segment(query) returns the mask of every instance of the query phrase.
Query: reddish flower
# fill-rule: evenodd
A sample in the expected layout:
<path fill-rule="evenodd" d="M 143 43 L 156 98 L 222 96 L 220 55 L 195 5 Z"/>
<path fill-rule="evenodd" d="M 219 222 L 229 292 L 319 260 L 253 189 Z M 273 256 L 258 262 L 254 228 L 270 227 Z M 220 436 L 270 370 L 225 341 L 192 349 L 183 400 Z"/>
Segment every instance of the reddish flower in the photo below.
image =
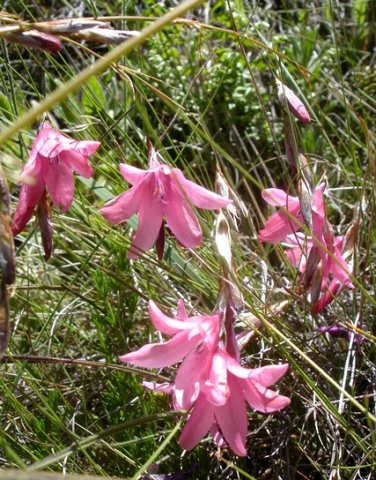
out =
<path fill-rule="evenodd" d="M 166 342 L 146 345 L 135 352 L 129 353 L 120 357 L 120 361 L 132 363 L 137 366 L 151 368 L 163 368 L 184 359 L 179 369 L 175 380 L 174 391 L 174 403 L 177 409 L 189 409 L 198 396 L 201 379 L 209 365 L 219 340 L 220 324 L 220 315 L 201 315 L 188 317 L 182 300 L 178 305 L 178 312 L 176 318 L 171 318 L 167 316 L 158 308 L 154 302 L 149 301 L 149 313 L 153 324 L 157 330 L 168 335 L 173 335 L 172 339 Z"/>
<path fill-rule="evenodd" d="M 91 141 L 77 141 L 70 138 L 53 129 L 48 122 L 43 122 L 38 134 L 33 143 L 31 153 L 21 175 L 22 186 L 16 211 L 13 218 L 12 231 L 14 235 L 20 233 L 25 227 L 37 206 L 39 211 L 38 217 L 43 226 L 44 239 L 46 244 L 50 244 L 51 228 L 48 222 L 49 212 L 45 195 L 46 188 L 54 205 L 59 206 L 63 213 L 69 208 L 73 200 L 74 189 L 73 170 L 87 178 L 92 177 L 93 171 L 88 160 L 88 156 L 95 153 L 101 142 Z M 47 249 L 52 248 L 51 244 Z"/>
<path fill-rule="evenodd" d="M 133 187 L 113 199 L 102 208 L 101 213 L 110 224 L 118 224 L 125 221 L 135 214 L 139 214 L 137 230 L 128 253 L 129 258 L 134 259 L 146 251 L 159 239 L 163 239 L 161 233 L 164 219 L 182 245 L 188 248 L 197 248 L 202 241 L 202 232 L 198 221 L 192 209 L 191 204 L 199 208 L 212 210 L 227 206 L 232 202 L 186 179 L 180 170 L 160 163 L 157 158 L 156 153 L 153 149 L 150 158 L 150 168 L 145 171 L 126 164 L 120 164 L 120 171 L 123 176 Z M 161 245 L 158 251 L 163 251 Z"/>
<path fill-rule="evenodd" d="M 264 228 L 258 233 L 261 241 L 273 243 L 284 242 L 289 249 L 286 254 L 291 264 L 299 269 L 302 275 L 301 280 L 307 289 L 311 289 L 312 295 L 312 309 L 316 313 L 324 308 L 339 290 L 340 286 L 353 287 L 349 276 L 350 268 L 342 254 L 342 237 L 335 237 L 326 216 L 323 193 L 326 186 L 322 184 L 315 188 L 311 196 L 311 204 L 302 205 L 300 199 L 289 195 L 278 189 L 266 189 L 262 193 L 263 198 L 271 205 L 281 208 L 267 220 Z M 311 230 L 311 236 L 297 231 L 304 228 Z M 332 296 L 319 299 L 319 294 L 324 291 Z M 330 286 L 330 291 L 326 291 L 330 279 L 334 281 Z"/>
<path fill-rule="evenodd" d="M 62 212 L 67 211 L 73 200 L 74 187 L 73 170 L 87 178 L 92 177 L 93 171 L 88 160 L 88 156 L 94 154 L 101 142 L 91 141 L 77 141 L 70 138 L 53 129 L 48 122 L 44 122 L 41 127 L 32 147 L 31 155 L 26 163 L 21 176 L 22 185 L 18 205 L 13 220 L 12 230 L 14 235 L 22 231 L 31 217 L 34 210 L 42 198 L 46 187 L 54 205 L 59 206 Z"/>

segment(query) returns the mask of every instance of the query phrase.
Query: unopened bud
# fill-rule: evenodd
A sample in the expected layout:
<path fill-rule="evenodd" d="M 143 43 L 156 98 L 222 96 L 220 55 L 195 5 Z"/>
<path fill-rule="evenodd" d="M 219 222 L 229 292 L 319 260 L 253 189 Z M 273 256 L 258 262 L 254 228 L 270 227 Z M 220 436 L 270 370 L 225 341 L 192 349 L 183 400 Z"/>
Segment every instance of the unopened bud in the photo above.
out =
<path fill-rule="evenodd" d="M 311 120 L 310 116 L 305 106 L 302 101 L 298 98 L 294 92 L 281 82 L 277 79 L 276 81 L 278 90 L 277 94 L 280 102 L 284 105 L 287 103 L 287 105 L 291 113 L 301 122 L 305 124 L 310 122 Z"/>

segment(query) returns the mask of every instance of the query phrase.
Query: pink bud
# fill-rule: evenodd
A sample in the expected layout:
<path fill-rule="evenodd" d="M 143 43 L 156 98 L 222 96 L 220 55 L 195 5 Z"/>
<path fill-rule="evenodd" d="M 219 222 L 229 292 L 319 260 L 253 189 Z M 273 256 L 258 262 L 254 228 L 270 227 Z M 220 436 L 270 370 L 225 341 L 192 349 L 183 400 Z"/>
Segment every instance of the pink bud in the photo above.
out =
<path fill-rule="evenodd" d="M 282 104 L 287 104 L 290 111 L 298 120 L 305 124 L 310 122 L 311 120 L 310 116 L 305 106 L 300 99 L 296 96 L 294 92 L 281 82 L 276 79 L 278 91 L 277 93 L 279 99 Z"/>

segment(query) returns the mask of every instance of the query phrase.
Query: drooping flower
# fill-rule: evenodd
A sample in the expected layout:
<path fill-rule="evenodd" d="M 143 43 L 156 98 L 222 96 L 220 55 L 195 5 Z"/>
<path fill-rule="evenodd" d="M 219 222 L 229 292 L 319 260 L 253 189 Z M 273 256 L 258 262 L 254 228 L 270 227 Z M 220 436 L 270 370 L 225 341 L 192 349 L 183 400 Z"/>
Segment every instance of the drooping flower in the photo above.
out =
<path fill-rule="evenodd" d="M 248 428 L 248 423 L 246 409 L 247 402 L 254 410 L 265 413 L 271 413 L 282 409 L 290 404 L 290 399 L 267 388 L 279 380 L 287 372 L 288 364 L 276 365 L 252 369 L 244 368 L 220 345 L 213 357 L 207 379 L 202 385 L 199 395 L 195 403 L 179 440 L 182 447 L 187 450 L 194 448 L 210 430 L 220 431 L 221 436 L 236 454 L 242 456 L 246 456 L 246 436 Z"/>
<path fill-rule="evenodd" d="M 287 102 L 287 106 L 291 113 L 301 122 L 305 124 L 310 122 L 311 118 L 305 106 L 301 100 L 297 96 L 293 91 L 277 79 L 276 78 L 277 88 L 277 94 L 280 101 L 284 106 Z"/>
<path fill-rule="evenodd" d="M 143 170 L 124 164 L 120 164 L 120 173 L 133 187 L 111 200 L 102 208 L 101 213 L 110 224 L 118 224 L 125 221 L 135 214 L 139 213 L 137 230 L 127 256 L 133 260 L 150 248 L 157 240 L 163 238 L 161 231 L 164 227 L 164 220 L 182 245 L 188 248 L 197 248 L 202 241 L 202 233 L 200 225 L 191 206 L 210 210 L 218 209 L 226 206 L 232 202 L 186 179 L 180 170 L 159 162 L 155 150 L 151 149 L 149 156 L 149 170 Z M 164 251 L 161 246 L 158 251 Z"/>
<path fill-rule="evenodd" d="M 151 382 L 144 382 L 145 386 L 154 391 L 172 394 L 174 409 L 192 409 L 179 441 L 184 449 L 191 449 L 210 431 L 220 431 L 222 437 L 236 454 L 246 455 L 245 447 L 247 430 L 246 402 L 257 411 L 269 413 L 282 409 L 290 403 L 289 399 L 274 392 L 268 388 L 281 378 L 286 372 L 289 365 L 280 365 L 251 369 L 242 368 L 236 359 L 230 354 L 219 339 L 221 320 L 219 315 L 188 317 L 183 303 L 179 302 L 178 312 L 175 318 L 166 317 L 154 303 L 149 301 L 149 313 L 156 328 L 163 333 L 173 335 L 172 339 L 164 343 L 146 345 L 137 351 L 120 357 L 121 361 L 132 363 L 137 366 L 152 368 L 162 368 L 183 360 L 173 383 L 156 384 Z"/>
<path fill-rule="evenodd" d="M 330 301 L 326 293 L 335 295 L 339 290 L 339 286 L 353 287 L 350 278 L 350 268 L 342 255 L 342 237 L 335 237 L 326 215 L 323 195 L 325 188 L 323 183 L 313 190 L 312 194 L 300 198 L 288 195 L 284 191 L 277 189 L 267 189 L 262 192 L 263 199 L 272 205 L 281 208 L 269 217 L 264 228 L 259 233 L 259 239 L 264 242 L 277 243 L 283 241 L 288 250 L 286 254 L 291 264 L 301 272 L 301 280 L 306 289 L 311 289 L 311 296 L 312 310 L 316 313 L 324 308 Z M 298 231 L 302 229 L 310 230 L 311 236 Z M 319 298 L 321 292 L 325 292 L 325 300 Z M 333 281 L 330 286 L 330 291 L 327 290 L 329 281 Z"/>
<path fill-rule="evenodd" d="M 172 365 L 184 359 L 179 369 L 175 380 L 173 389 L 174 403 L 177 409 L 189 409 L 198 396 L 201 380 L 210 364 L 219 340 L 220 326 L 220 315 L 201 315 L 188 317 L 183 302 L 179 300 L 177 318 L 171 318 L 167 316 L 158 308 L 154 302 L 149 301 L 149 314 L 153 324 L 157 330 L 172 337 L 168 342 L 145 345 L 137 351 L 129 353 L 120 357 L 120 361 L 132 363 L 137 366 L 149 368 L 161 368 Z"/>
<path fill-rule="evenodd" d="M 43 122 L 38 134 L 33 143 L 30 156 L 24 167 L 21 177 L 23 184 L 20 191 L 19 200 L 15 214 L 13 218 L 12 229 L 14 236 L 23 230 L 30 219 L 35 209 L 43 199 L 47 188 L 53 204 L 60 208 L 62 212 L 67 211 L 73 200 L 74 189 L 73 170 L 86 178 L 92 177 L 93 170 L 88 160 L 88 156 L 93 154 L 99 148 L 100 142 L 92 141 L 77 141 L 62 134 L 53 128 L 48 122 Z"/>

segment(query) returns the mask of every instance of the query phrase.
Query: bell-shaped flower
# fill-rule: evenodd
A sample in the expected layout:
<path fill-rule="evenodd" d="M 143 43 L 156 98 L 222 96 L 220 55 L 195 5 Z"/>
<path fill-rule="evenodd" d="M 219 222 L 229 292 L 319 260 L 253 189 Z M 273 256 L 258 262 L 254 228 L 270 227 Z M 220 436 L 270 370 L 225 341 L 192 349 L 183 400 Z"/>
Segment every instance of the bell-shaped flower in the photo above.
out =
<path fill-rule="evenodd" d="M 212 210 L 227 206 L 231 201 L 220 196 L 186 179 L 180 170 L 158 162 L 156 151 L 152 150 L 149 163 L 150 167 L 146 171 L 126 164 L 120 164 L 120 171 L 126 181 L 133 185 L 130 189 L 111 200 L 101 209 L 101 213 L 110 224 L 118 224 L 124 222 L 138 212 L 138 226 L 128 253 L 128 258 L 135 259 L 156 243 L 157 239 L 161 237 L 161 232 L 164 220 L 182 245 L 188 248 L 197 248 L 202 241 L 202 230 L 191 205 L 199 208 Z"/>
<path fill-rule="evenodd" d="M 177 317 L 173 318 L 168 317 L 158 308 L 154 302 L 149 301 L 149 312 L 153 325 L 162 333 L 172 336 L 167 342 L 149 344 L 142 347 L 138 350 L 119 357 L 121 361 L 131 363 L 137 366 L 149 368 L 163 368 L 174 364 L 184 359 L 179 369 L 175 380 L 173 392 L 174 398 L 174 404 L 177 409 L 189 409 L 198 396 L 201 382 L 211 364 L 212 357 L 219 341 L 220 326 L 221 320 L 218 314 L 209 316 L 203 315 L 188 317 L 183 302 L 179 300 Z"/>
<path fill-rule="evenodd" d="M 193 407 L 179 440 L 182 447 L 187 450 L 194 448 L 208 432 L 221 431 L 220 440 L 224 440 L 236 454 L 242 456 L 246 456 L 246 438 L 248 427 L 246 408 L 247 402 L 254 410 L 265 413 L 271 413 L 282 409 L 289 405 L 290 399 L 275 392 L 268 388 L 279 380 L 287 372 L 288 364 L 270 366 L 253 369 L 244 368 L 220 346 L 213 356 L 207 379 L 202 385 L 199 395 Z"/>
<path fill-rule="evenodd" d="M 67 211 L 73 200 L 74 188 L 73 171 L 87 178 L 92 176 L 93 170 L 88 161 L 88 156 L 93 154 L 98 148 L 101 142 L 91 141 L 77 141 L 66 136 L 55 130 L 48 122 L 43 122 L 38 134 L 33 143 L 30 157 L 26 163 L 21 176 L 22 185 L 16 211 L 13 220 L 12 229 L 14 236 L 22 231 L 31 217 L 34 210 L 41 200 L 46 188 L 52 200 L 52 203 L 60 208 L 62 212 Z"/>

